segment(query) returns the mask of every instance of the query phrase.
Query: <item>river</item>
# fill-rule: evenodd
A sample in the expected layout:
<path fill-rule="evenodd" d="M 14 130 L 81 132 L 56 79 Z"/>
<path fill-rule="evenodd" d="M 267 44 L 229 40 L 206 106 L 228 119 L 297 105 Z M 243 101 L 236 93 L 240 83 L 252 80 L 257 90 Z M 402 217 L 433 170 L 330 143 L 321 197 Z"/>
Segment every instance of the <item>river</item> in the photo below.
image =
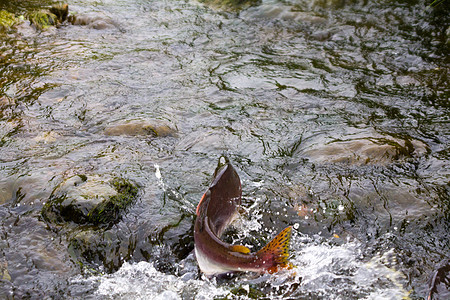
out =
<path fill-rule="evenodd" d="M 36 31 L 27 21 L 0 35 L 0 299 L 424 299 L 429 291 L 428 281 L 437 270 L 450 264 L 449 109 L 450 23 L 448 1 L 432 9 L 418 1 L 263 0 L 238 7 L 179 0 L 68 0 L 69 12 L 84 21 Z M 272 275 L 242 274 L 230 279 L 206 278 L 199 273 L 193 253 L 193 227 L 196 205 L 210 183 L 220 155 L 227 155 L 241 177 L 243 192 L 242 214 L 223 238 L 258 250 L 287 225 L 294 225 L 290 258 L 296 269 Z M 107 178 L 123 178 L 137 187 L 134 199 L 107 227 L 54 217 L 55 196 L 73 176 L 102 185 Z M 442 281 L 433 295 L 439 299 L 449 299 L 449 286 Z M 28 9 L 3 1 L 0 7 L 21 16 Z"/>

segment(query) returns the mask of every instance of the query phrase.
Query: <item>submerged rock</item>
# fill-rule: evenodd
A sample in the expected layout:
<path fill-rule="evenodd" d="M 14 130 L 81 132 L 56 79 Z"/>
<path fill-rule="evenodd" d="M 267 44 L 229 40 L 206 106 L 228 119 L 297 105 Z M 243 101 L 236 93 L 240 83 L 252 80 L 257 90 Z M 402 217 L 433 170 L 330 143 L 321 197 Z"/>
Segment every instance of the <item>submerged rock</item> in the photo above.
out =
<path fill-rule="evenodd" d="M 419 156 L 425 154 L 428 150 L 427 145 L 418 140 L 414 140 L 382 137 L 384 138 L 368 138 L 370 137 L 347 140 L 343 140 L 334 141 L 316 148 L 305 151 L 302 153 L 314 162 L 329 163 L 342 163 L 352 165 L 385 165 L 394 161 L 405 158 Z"/>
<path fill-rule="evenodd" d="M 106 128 L 104 132 L 107 135 L 116 136 L 120 135 L 139 136 L 146 136 L 150 135 L 151 136 L 158 137 L 175 136 L 175 130 L 165 124 L 159 124 L 156 122 L 141 121 L 143 122 L 132 122 L 124 124 L 119 124 L 112 126 Z"/>
<path fill-rule="evenodd" d="M 135 249 L 136 242 L 133 237 L 131 237 L 117 229 L 105 230 L 83 230 L 70 237 L 68 248 L 68 252 L 74 262 L 80 265 L 83 269 L 88 270 L 92 267 L 102 265 L 105 272 L 115 272 L 123 263 L 123 262 L 130 259 Z"/>
<path fill-rule="evenodd" d="M 43 144 L 51 143 L 55 142 L 60 136 L 57 132 L 53 131 L 45 131 L 47 132 L 42 132 L 37 135 L 33 140 L 39 143 L 45 143 Z"/>
<path fill-rule="evenodd" d="M 109 226 L 116 222 L 120 217 L 121 212 L 127 208 L 137 195 L 137 187 L 124 179 L 111 179 L 93 175 L 88 176 L 82 175 L 76 175 L 67 179 L 58 186 L 53 192 L 48 203 L 42 208 L 42 215 L 46 221 L 56 224 L 62 224 L 68 222 L 73 222 L 77 224 L 86 224 L 96 226 Z"/>
<path fill-rule="evenodd" d="M 108 29 L 117 27 L 117 23 L 112 20 L 98 15 L 72 15 L 68 17 L 68 22 L 72 24 L 73 25 L 86 26 L 93 29 L 100 30 Z"/>
<path fill-rule="evenodd" d="M 209 7 L 215 9 L 226 11 L 239 11 L 248 7 L 260 4 L 262 0 L 200 0 L 198 1 Z"/>

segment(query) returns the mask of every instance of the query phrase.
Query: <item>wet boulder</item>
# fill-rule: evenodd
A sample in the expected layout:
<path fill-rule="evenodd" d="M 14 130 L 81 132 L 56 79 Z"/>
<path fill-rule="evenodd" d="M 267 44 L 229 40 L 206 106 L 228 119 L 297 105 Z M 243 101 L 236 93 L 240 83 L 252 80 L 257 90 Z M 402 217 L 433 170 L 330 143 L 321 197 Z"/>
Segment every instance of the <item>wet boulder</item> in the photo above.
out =
<path fill-rule="evenodd" d="M 198 1 L 209 7 L 213 9 L 216 9 L 226 11 L 239 11 L 249 7 L 257 5 L 261 3 L 261 0 L 200 0 Z"/>
<path fill-rule="evenodd" d="M 72 24 L 72 25 L 85 26 L 92 29 L 100 30 L 116 28 L 117 26 L 116 22 L 108 18 L 98 15 L 72 15 L 68 17 L 68 22 Z"/>
<path fill-rule="evenodd" d="M 428 149 L 427 145 L 418 140 L 394 138 L 392 137 L 368 137 L 354 139 L 333 141 L 324 145 L 314 147 L 303 152 L 304 155 L 314 162 L 325 163 L 341 163 L 351 165 L 385 165 L 403 159 L 420 156 L 427 153 Z"/>
<path fill-rule="evenodd" d="M 35 28 L 40 30 L 44 30 L 50 27 L 58 26 L 67 20 L 69 13 L 69 9 L 68 4 L 62 3 L 58 3 L 48 8 L 44 8 L 29 12 L 25 15 L 30 22 Z"/>
<path fill-rule="evenodd" d="M 33 25 L 38 29 L 40 30 L 44 30 L 52 26 L 56 26 L 58 24 L 58 20 L 57 16 L 48 10 L 44 9 L 40 10 L 39 10 L 28 13 L 27 16 L 28 19 L 31 23 Z"/>
<path fill-rule="evenodd" d="M 132 254 L 134 249 L 133 245 L 134 241 L 126 238 L 122 232 L 115 230 L 97 231 L 99 230 L 84 230 L 76 233 L 70 237 L 68 248 L 68 252 L 71 257 L 71 259 L 82 267 L 88 269 L 92 267 L 102 265 L 107 272 L 113 272 L 117 270 L 125 260 L 129 260 Z"/>
<path fill-rule="evenodd" d="M 158 137 L 175 136 L 175 130 L 166 124 L 160 122 L 154 121 L 135 121 L 137 122 L 124 123 L 111 126 L 106 128 L 104 131 L 105 135 L 116 136 L 122 135 L 135 136 L 149 136 Z"/>
<path fill-rule="evenodd" d="M 63 224 L 69 222 L 91 225 L 99 227 L 107 227 L 118 221 L 122 213 L 132 202 L 135 198 L 138 190 L 136 186 L 124 179 L 118 178 L 111 179 L 95 175 L 75 175 L 62 182 L 53 192 L 49 200 L 44 206 L 42 210 L 42 215 L 45 220 L 53 224 Z"/>

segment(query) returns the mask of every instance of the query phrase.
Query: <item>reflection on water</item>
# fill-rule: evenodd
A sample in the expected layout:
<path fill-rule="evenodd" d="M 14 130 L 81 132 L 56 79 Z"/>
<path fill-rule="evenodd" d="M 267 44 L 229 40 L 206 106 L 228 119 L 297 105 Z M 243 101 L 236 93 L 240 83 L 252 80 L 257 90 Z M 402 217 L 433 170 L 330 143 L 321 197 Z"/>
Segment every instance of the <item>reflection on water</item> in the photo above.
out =
<path fill-rule="evenodd" d="M 267 0 L 239 11 L 225 12 L 197 2 L 129 0 L 104 1 L 74 0 L 67 3 L 80 22 L 38 32 L 26 22 L 0 33 L 0 298 L 48 297 L 137 298 L 264 298 L 373 299 L 427 296 L 427 279 L 450 258 L 449 244 L 448 83 L 449 14 L 446 6 L 430 10 L 418 1 L 285 1 Z M 292 260 L 298 267 L 294 274 L 254 276 L 248 273 L 227 281 L 203 279 L 192 256 L 195 207 L 209 183 L 219 155 L 228 154 L 243 182 L 243 213 L 225 238 L 231 242 L 242 243 L 256 251 L 285 226 L 295 224 L 298 232 L 292 243 Z M 43 219 L 40 211 L 60 184 L 75 175 L 99 178 L 125 178 L 140 188 L 137 198 L 115 225 L 102 229 L 91 225 L 52 224 Z M 0 1 L 0 8 L 24 15 L 27 6 L 13 6 Z M 448 286 L 442 281 L 437 288 L 443 300 L 449 295 Z"/>

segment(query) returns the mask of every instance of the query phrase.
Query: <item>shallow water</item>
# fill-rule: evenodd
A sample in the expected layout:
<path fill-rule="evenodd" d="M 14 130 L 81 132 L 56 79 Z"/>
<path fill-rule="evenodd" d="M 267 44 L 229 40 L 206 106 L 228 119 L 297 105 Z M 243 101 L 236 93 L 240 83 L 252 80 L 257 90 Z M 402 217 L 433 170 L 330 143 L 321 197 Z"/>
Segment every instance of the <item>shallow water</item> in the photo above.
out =
<path fill-rule="evenodd" d="M 449 110 L 448 9 L 429 9 L 415 1 L 265 1 L 240 11 L 225 12 L 194 1 L 81 0 L 68 2 L 72 13 L 90 20 L 86 26 L 64 25 L 40 33 L 26 24 L 1 36 L 0 53 L 0 268 L 0 296 L 7 298 L 38 298 L 147 299 L 266 298 L 290 299 L 375 299 L 424 298 L 428 291 L 427 282 L 433 271 L 449 261 Z M 209 183 L 220 155 L 227 153 L 242 179 L 244 211 L 225 238 L 258 249 L 287 225 L 296 225 L 292 245 L 292 258 L 297 270 L 272 276 L 247 274 L 226 281 L 206 279 L 199 274 L 192 254 L 195 207 Z M 139 185 L 139 196 L 114 227 L 96 230 L 82 226 L 53 226 L 42 219 L 41 209 L 60 182 L 74 174 L 121 176 Z M 173 128 L 175 133 L 162 136 L 124 133 L 119 135 L 107 134 L 109 127 L 128 122 L 154 122 Z M 439 286 L 439 295 L 443 300 L 450 294 L 445 284 Z"/>

